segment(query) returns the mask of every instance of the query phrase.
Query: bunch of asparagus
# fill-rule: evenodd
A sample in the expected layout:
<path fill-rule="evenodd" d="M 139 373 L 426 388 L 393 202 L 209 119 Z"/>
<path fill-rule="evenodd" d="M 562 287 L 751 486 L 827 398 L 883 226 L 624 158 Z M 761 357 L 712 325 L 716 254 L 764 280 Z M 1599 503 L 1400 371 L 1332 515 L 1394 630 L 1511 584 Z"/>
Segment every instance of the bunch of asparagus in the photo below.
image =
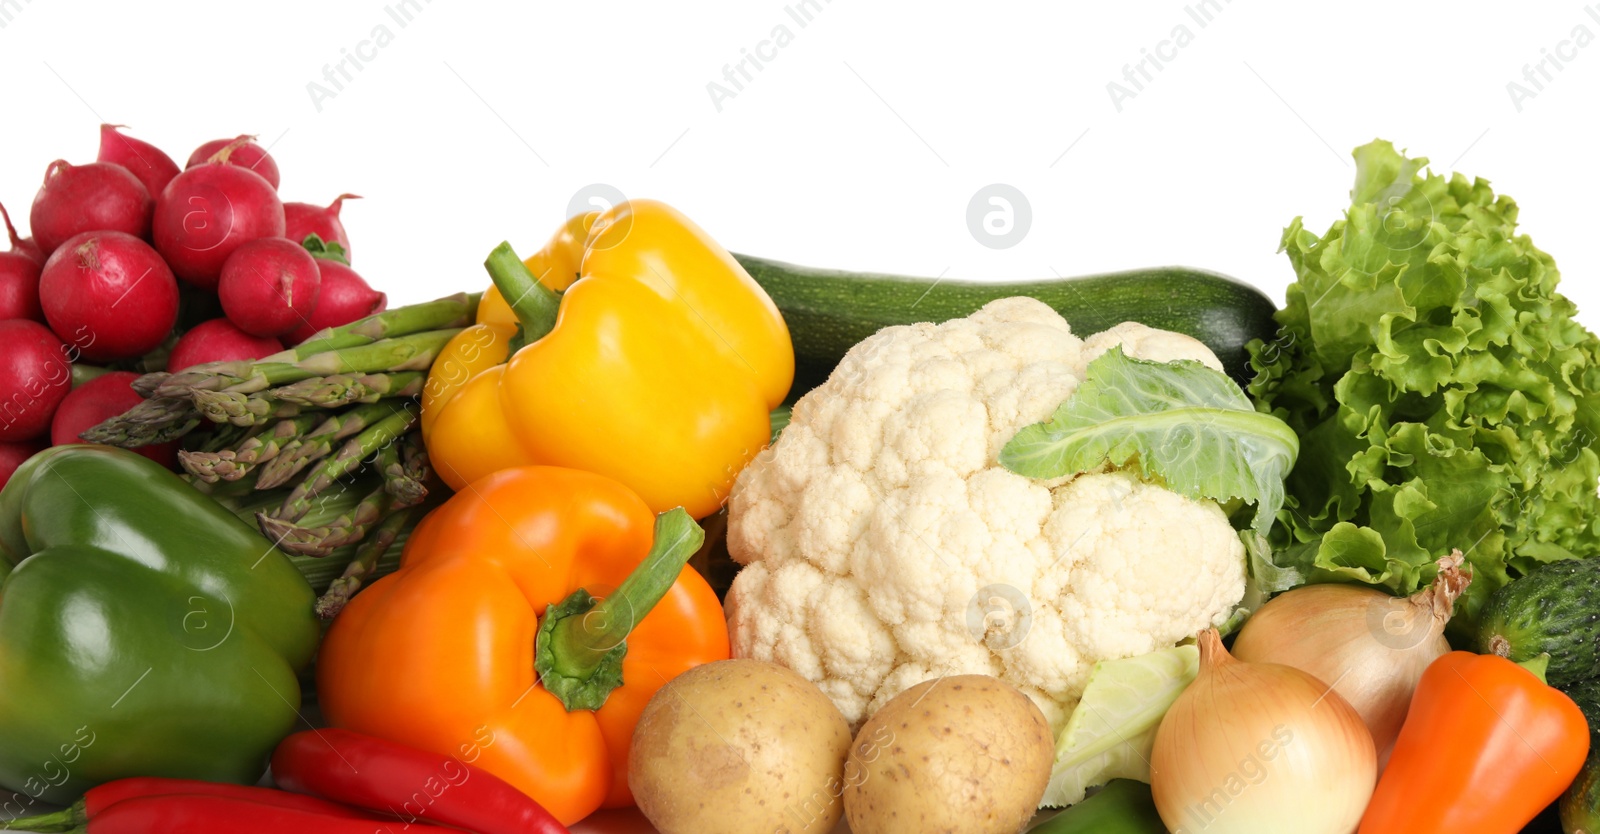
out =
<path fill-rule="evenodd" d="M 407 531 L 428 494 L 429 463 L 417 430 L 421 395 L 429 367 L 449 340 L 473 319 L 479 295 L 459 294 L 431 302 L 394 309 L 316 335 L 297 346 L 259 360 L 211 363 L 175 373 L 149 373 L 133 384 L 146 401 L 82 434 L 87 441 L 131 448 L 183 438 L 179 459 L 191 482 L 221 499 L 234 500 L 253 492 L 253 516 L 266 537 L 294 556 L 321 558 L 365 541 L 368 545 L 351 553 L 349 567 L 318 603 L 319 613 L 330 618 L 370 575 L 396 537 Z"/>

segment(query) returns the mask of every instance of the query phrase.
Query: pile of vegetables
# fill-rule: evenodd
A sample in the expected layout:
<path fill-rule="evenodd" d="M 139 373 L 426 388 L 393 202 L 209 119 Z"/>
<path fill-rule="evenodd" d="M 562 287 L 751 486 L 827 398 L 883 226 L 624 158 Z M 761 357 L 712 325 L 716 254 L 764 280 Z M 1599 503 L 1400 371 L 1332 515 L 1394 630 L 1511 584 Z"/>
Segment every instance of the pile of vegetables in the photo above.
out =
<path fill-rule="evenodd" d="M 572 217 L 526 259 L 504 242 L 486 256 L 487 286 L 392 310 L 351 271 L 339 208 L 279 203 L 277 163 L 248 137 L 204 144 L 185 168 L 108 125 L 96 164 L 52 164 L 23 236 L 0 259 L 0 390 L 7 398 L 0 536 L 0 782 L 11 794 L 0 827 L 117 832 L 229 830 L 559 832 L 601 810 L 636 806 L 660 832 L 967 833 L 1110 833 L 1517 834 L 1538 817 L 1570 834 L 1600 830 L 1600 491 L 1600 341 L 1575 322 L 1552 259 L 1516 230 L 1517 205 L 1481 180 L 1436 175 L 1381 140 L 1359 149 L 1350 209 L 1320 238 L 1293 221 L 1282 241 L 1297 276 L 1285 308 L 1223 276 L 1178 268 L 1001 286 L 819 271 L 732 253 L 671 206 L 643 199 Z M 304 688 L 313 689 L 327 729 L 292 734 Z M 253 786 L 270 760 L 277 789 Z"/>
<path fill-rule="evenodd" d="M 384 309 L 387 300 L 349 267 L 349 236 L 339 217 L 345 194 L 326 207 L 280 200 L 277 161 L 249 136 L 209 141 L 196 149 L 182 169 L 158 147 L 127 135 L 117 125 L 101 125 L 97 162 L 75 165 L 59 160 L 50 164 L 28 216 L 32 237 L 22 238 L 0 206 L 12 250 L 0 254 L 0 338 L 7 347 L 0 382 L 0 486 L 31 455 L 45 447 L 90 441 L 130 447 L 171 469 L 182 468 L 209 483 L 245 475 L 246 465 L 230 466 L 235 449 L 245 449 L 247 460 L 266 463 L 263 445 L 283 446 L 323 427 L 322 437 L 346 437 L 307 414 L 293 423 L 271 422 L 217 395 L 204 417 L 132 432 L 96 426 L 139 405 L 166 375 L 214 362 L 246 362 L 304 343 L 324 328 L 342 326 Z M 341 565 L 353 559 L 351 524 L 310 541 L 296 530 L 282 540 L 297 552 L 324 556 L 338 548 Z M 270 513 L 279 526 L 305 520 L 304 496 L 289 504 L 296 469 L 286 457 L 262 486 L 288 505 L 284 514 Z M 363 531 L 375 523 L 370 503 L 337 489 L 315 508 L 326 520 L 362 519 Z M 302 382 L 307 407 L 326 406 L 331 393 Z M 372 390 L 349 387 L 337 393 L 349 401 L 376 398 Z M 370 409 L 362 415 L 373 423 L 385 417 Z"/>

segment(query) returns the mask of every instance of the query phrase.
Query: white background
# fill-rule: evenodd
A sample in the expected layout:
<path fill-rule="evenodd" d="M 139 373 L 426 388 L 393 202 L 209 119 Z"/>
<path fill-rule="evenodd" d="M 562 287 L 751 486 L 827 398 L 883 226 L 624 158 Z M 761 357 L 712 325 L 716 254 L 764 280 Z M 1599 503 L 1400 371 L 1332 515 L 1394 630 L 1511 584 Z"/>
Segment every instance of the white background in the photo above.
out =
<path fill-rule="evenodd" d="M 1 201 L 22 217 L 50 160 L 91 161 L 101 120 L 123 123 L 182 162 L 201 141 L 256 132 L 280 162 L 286 199 L 323 202 L 347 190 L 367 198 L 345 208 L 358 270 L 400 304 L 483 286 L 482 256 L 504 238 L 526 253 L 544 242 L 580 189 L 595 182 L 678 205 L 731 249 L 815 265 L 982 279 L 1032 278 L 1174 263 L 1224 270 L 1281 296 L 1292 275 L 1276 247 L 1283 226 L 1299 213 L 1319 232 L 1347 205 L 1352 148 L 1380 135 L 1444 168 L 1487 177 L 1522 203 L 1524 229 L 1563 266 L 1567 294 L 1600 312 L 1595 106 L 1600 94 L 1600 44 L 1575 45 L 1576 26 L 1600 37 L 1600 0 L 1540 3 L 1222 2 L 1202 28 L 1180 2 L 919 4 L 831 0 L 802 28 L 777 0 L 693 4 L 628 2 L 542 4 L 424 2 L 403 28 L 378 3 L 91 3 L 68 0 L 0 0 Z M 1032 229 L 1014 248 L 985 248 L 966 229 L 967 204 L 979 187 L 998 182 L 1016 186 L 1031 204 Z M 1106 87 L 1183 25 L 1193 40 L 1118 111 Z M 707 87 L 748 51 L 775 55 L 767 41 L 782 24 L 793 39 L 718 109 Z M 1518 109 L 1506 85 L 1558 48 L 1573 58 Z M 372 58 L 319 104 L 307 87 L 349 51 Z M 382 25 L 393 39 L 381 48 L 371 42 Z"/>
<path fill-rule="evenodd" d="M 1276 248 L 1283 225 L 1299 213 L 1320 232 L 1347 203 L 1351 148 L 1381 135 L 1445 168 L 1487 177 L 1522 203 L 1524 229 L 1556 257 L 1579 306 L 1599 308 L 1594 111 L 1600 87 L 1600 44 L 1560 48 L 1574 58 L 1517 111 L 1506 86 L 1583 26 L 1600 37 L 1600 24 L 1580 2 L 1271 4 L 1257 0 L 1213 0 L 1219 8 L 1202 28 L 1180 2 L 920 4 L 827 0 L 803 28 L 774 0 L 714 3 L 490 4 L 424 0 L 404 28 L 379 3 L 90 3 L 67 0 L 0 0 L 0 68 L 5 100 L 0 200 L 22 216 L 50 160 L 91 161 L 100 120 L 125 123 L 182 162 L 203 140 L 256 132 L 280 162 L 286 199 L 323 202 L 346 190 L 367 197 L 346 207 L 358 271 L 401 303 L 484 285 L 483 255 L 503 238 L 525 253 L 543 243 L 580 187 L 597 182 L 678 205 L 731 249 L 815 265 L 988 279 L 1047 277 L 1170 263 L 1210 267 L 1256 283 L 1280 299 L 1291 272 Z M 1032 205 L 1032 229 L 1014 248 L 982 247 L 966 229 L 966 205 L 978 188 L 997 181 L 1018 187 Z M 1119 113 L 1106 87 L 1182 24 L 1194 37 Z M 785 24 L 793 39 L 718 110 L 706 86 L 764 41 Z M 349 51 L 374 57 L 318 109 L 307 87 Z M 393 35 L 387 46 L 364 45 L 381 25 Z"/>

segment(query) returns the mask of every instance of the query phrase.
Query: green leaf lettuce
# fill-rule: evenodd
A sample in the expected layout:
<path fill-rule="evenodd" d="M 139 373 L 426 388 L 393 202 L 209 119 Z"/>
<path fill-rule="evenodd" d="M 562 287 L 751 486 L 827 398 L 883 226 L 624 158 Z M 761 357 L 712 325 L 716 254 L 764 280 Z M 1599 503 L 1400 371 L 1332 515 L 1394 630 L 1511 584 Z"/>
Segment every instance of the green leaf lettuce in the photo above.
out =
<path fill-rule="evenodd" d="M 1277 340 L 1251 345 L 1256 376 L 1249 389 L 1261 410 L 1282 418 L 1300 435 L 1302 447 L 1273 536 L 1274 560 L 1288 574 L 1312 581 L 1357 580 L 1407 595 L 1432 580 L 1434 560 L 1459 547 L 1475 575 L 1461 606 L 1470 621 L 1489 593 L 1540 562 L 1590 556 L 1600 548 L 1595 441 L 1600 435 L 1600 342 L 1573 319 L 1575 305 L 1556 292 L 1559 276 L 1553 259 L 1516 230 L 1517 204 L 1479 179 L 1425 173 L 1426 159 L 1408 159 L 1387 142 L 1376 141 L 1356 150 L 1357 172 L 1350 210 L 1320 238 L 1294 219 L 1281 241 L 1298 278 L 1288 291 Z"/>

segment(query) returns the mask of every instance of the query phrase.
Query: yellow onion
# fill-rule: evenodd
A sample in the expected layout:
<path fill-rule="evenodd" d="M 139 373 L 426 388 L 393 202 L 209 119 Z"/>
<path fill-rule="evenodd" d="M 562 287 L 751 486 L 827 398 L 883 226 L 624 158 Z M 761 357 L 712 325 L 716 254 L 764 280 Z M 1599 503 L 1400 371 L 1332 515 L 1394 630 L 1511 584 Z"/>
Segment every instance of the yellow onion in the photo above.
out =
<path fill-rule="evenodd" d="M 1356 711 L 1336 692 L 1310 674 L 1281 664 L 1240 662 L 1228 654 L 1214 628 L 1199 635 L 1200 665 L 1198 676 L 1177 699 L 1158 726 L 1151 758 L 1151 786 L 1157 811 L 1172 834 L 1348 834 L 1355 831 L 1376 783 L 1376 756 L 1372 738 Z"/>
<path fill-rule="evenodd" d="M 1463 560 L 1459 550 L 1438 561 L 1439 572 L 1433 584 L 1409 597 L 1399 598 L 1366 586 L 1334 584 L 1302 586 L 1273 598 L 1250 618 L 1234 642 L 1233 655 L 1241 661 L 1285 664 L 1306 672 L 1328 683 L 1358 711 L 1373 736 L 1381 767 L 1386 763 L 1407 713 L 1412 695 L 1426 667 L 1451 650 L 1443 634 L 1456 601 L 1471 579 L 1460 571 Z"/>

